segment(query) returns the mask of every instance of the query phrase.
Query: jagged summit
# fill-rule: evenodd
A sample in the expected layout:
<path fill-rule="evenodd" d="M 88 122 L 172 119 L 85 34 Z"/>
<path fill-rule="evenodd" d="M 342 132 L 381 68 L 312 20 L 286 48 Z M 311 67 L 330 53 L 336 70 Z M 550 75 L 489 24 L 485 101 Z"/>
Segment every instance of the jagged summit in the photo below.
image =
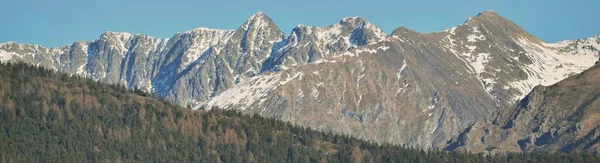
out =
<path fill-rule="evenodd" d="M 364 21 L 364 18 L 363 18 L 359 16 L 353 16 L 351 17 L 347 17 L 341 18 L 343 19 L 339 22 L 343 22 L 356 21 Z"/>
<path fill-rule="evenodd" d="M 235 31 L 231 29 L 218 29 L 210 28 L 202 27 L 198 27 L 187 31 L 185 32 L 203 31 L 214 32 L 220 32 L 231 31 Z"/>
<path fill-rule="evenodd" d="M 353 17 L 346 17 L 341 20 L 340 19 L 340 24 L 344 25 L 345 24 L 350 24 L 354 27 L 362 29 L 367 28 L 373 30 L 378 33 L 383 33 L 384 35 L 388 35 L 376 26 L 370 22 L 366 20 L 366 19 L 359 16 L 355 16 Z"/>
<path fill-rule="evenodd" d="M 251 21 L 258 21 L 268 19 L 270 20 L 270 16 L 269 18 L 264 12 L 260 11 L 250 16 L 246 21 L 246 22 Z"/>
<path fill-rule="evenodd" d="M 6 42 L 0 43 L 0 46 L 8 44 L 16 44 L 16 42 L 14 41 L 8 41 Z"/>
<path fill-rule="evenodd" d="M 251 19 L 257 17 L 261 17 L 268 16 L 262 11 L 258 11 L 258 12 L 252 15 L 251 18 Z"/>
<path fill-rule="evenodd" d="M 304 24 L 300 24 L 296 25 L 294 29 L 299 28 L 297 29 L 317 28 L 325 28 L 339 26 L 337 25 L 347 26 L 359 28 L 370 28 L 380 30 L 378 27 L 364 18 L 359 16 L 353 16 L 351 17 L 345 17 L 340 20 L 336 23 L 326 26 L 313 26 Z"/>
<path fill-rule="evenodd" d="M 127 38 L 131 37 L 135 35 L 136 35 L 138 34 L 134 34 L 125 32 L 120 32 L 108 31 L 103 33 L 102 32 L 101 37 L 116 37 Z"/>
<path fill-rule="evenodd" d="M 272 19 L 262 12 L 257 12 L 248 18 L 240 28 L 240 29 L 244 30 L 248 30 L 250 28 L 262 28 L 260 27 L 272 28 L 276 30 L 279 30 L 277 26 L 273 21 Z"/>
<path fill-rule="evenodd" d="M 495 15 L 499 16 L 500 15 L 492 10 L 485 10 L 483 11 L 482 11 L 476 16 L 487 15 L 485 14 L 490 15 Z"/>

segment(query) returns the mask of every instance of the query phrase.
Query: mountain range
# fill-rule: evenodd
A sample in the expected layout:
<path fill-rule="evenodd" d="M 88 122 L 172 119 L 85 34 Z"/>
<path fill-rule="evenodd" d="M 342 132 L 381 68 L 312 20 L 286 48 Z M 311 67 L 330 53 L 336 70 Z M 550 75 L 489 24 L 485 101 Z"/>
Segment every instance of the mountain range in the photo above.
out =
<path fill-rule="evenodd" d="M 196 109 L 224 108 L 274 118 L 323 131 L 331 131 L 381 143 L 400 144 L 415 147 L 441 149 L 449 146 L 468 147 L 469 130 L 486 123 L 481 118 L 504 120 L 512 108 L 522 108 L 523 102 L 530 99 L 530 91 L 540 85 L 548 86 L 592 67 L 599 57 L 600 36 L 550 43 L 545 42 L 528 33 L 513 22 L 492 11 L 484 11 L 455 27 L 432 33 L 420 33 L 402 26 L 387 34 L 362 17 L 347 17 L 327 27 L 297 25 L 290 34 L 284 34 L 267 15 L 261 12 L 254 14 L 236 30 L 197 28 L 162 39 L 140 34 L 105 32 L 96 40 L 52 48 L 12 42 L 0 44 L 0 62 L 23 62 L 112 84 L 119 84 L 131 89 L 140 89 L 165 98 L 178 104 Z M 538 147 L 525 144 L 517 149 L 532 150 Z M 540 133 L 528 140 L 532 144 Z M 489 115 L 504 115 L 496 118 Z"/>
<path fill-rule="evenodd" d="M 190 110 L 173 104 L 163 99 L 154 97 L 140 90 L 129 90 L 120 85 L 111 85 L 22 63 L 1 63 L 0 68 L 0 102 L 0 162 L 195 162 L 383 162 L 459 162 L 469 163 L 492 162 L 599 162 L 598 152 L 575 153 L 510 153 L 490 156 L 459 151 L 453 152 L 408 148 L 397 145 L 379 144 L 362 140 L 345 135 L 320 132 L 278 120 L 243 114 L 234 110 L 215 109 L 207 111 Z"/>

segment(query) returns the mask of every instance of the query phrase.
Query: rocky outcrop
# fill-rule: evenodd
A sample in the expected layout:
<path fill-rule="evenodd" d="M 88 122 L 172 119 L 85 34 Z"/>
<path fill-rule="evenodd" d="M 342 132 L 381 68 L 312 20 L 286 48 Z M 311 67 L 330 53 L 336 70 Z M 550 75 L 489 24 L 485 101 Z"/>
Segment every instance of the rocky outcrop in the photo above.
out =
<path fill-rule="evenodd" d="M 475 152 L 487 152 L 492 153 L 546 151 L 597 151 L 600 147 L 600 102 L 600 67 L 596 65 L 580 74 L 568 78 L 551 86 L 537 86 L 515 106 L 503 109 L 477 122 L 471 126 L 452 142 L 448 149 L 453 150 L 465 150 Z"/>

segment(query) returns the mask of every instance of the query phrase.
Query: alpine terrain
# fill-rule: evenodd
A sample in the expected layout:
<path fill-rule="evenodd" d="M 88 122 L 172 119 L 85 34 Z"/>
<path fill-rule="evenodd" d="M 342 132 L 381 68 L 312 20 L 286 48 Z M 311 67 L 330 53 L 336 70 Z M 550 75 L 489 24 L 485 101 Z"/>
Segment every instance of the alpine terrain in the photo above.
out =
<path fill-rule="evenodd" d="M 534 106 L 539 101 L 523 102 L 538 99 L 544 92 L 539 89 L 551 89 L 537 85 L 547 86 L 592 67 L 599 57 L 600 36 L 550 43 L 545 42 L 531 35 L 514 23 L 491 11 L 484 11 L 455 27 L 433 33 L 420 33 L 404 27 L 397 28 L 391 34 L 387 34 L 361 17 L 347 17 L 327 27 L 318 27 L 298 25 L 288 34 L 283 33 L 269 17 L 261 12 L 254 14 L 236 30 L 223 30 L 199 28 L 176 34 L 170 38 L 156 38 L 140 34 L 109 32 L 102 34 L 99 39 L 87 42 L 77 42 L 67 46 L 52 48 L 11 42 L 0 44 L 0 62 L 24 62 L 112 84 L 119 84 L 131 89 L 140 89 L 162 97 L 181 105 L 207 109 L 215 107 L 235 110 L 277 119 L 323 131 L 331 131 L 381 143 L 403 144 L 412 147 L 441 149 L 456 140 L 455 136 L 484 123 L 477 120 L 504 108 L 513 108 L 520 99 L 526 97 L 516 107 Z M 537 149 L 535 141 L 548 130 L 552 141 L 554 131 L 561 131 L 569 129 L 550 129 L 542 127 L 519 147 L 528 150 Z M 514 120 L 528 124 L 529 120 Z M 535 87 L 534 93 L 526 95 Z"/>
<path fill-rule="evenodd" d="M 496 162 L 599 162 L 598 153 L 514 153 L 492 156 L 462 152 L 430 151 L 386 144 L 382 145 L 357 139 L 346 135 L 319 132 L 277 120 L 257 116 L 241 114 L 237 111 L 216 109 L 205 111 L 190 110 L 150 96 L 145 92 L 137 90 L 129 90 L 119 85 L 111 85 L 22 63 L 14 64 L 4 64 L 0 65 L 0 130 L 0 162 L 243 162 L 434 162 L 459 162 L 463 163 Z"/>
<path fill-rule="evenodd" d="M 536 86 L 525 98 L 515 105 L 497 112 L 477 122 L 465 130 L 449 148 L 472 151 L 486 151 L 491 153 L 545 151 L 597 151 L 600 147 L 600 102 L 600 63 L 580 74 L 570 77 L 551 86 Z"/>

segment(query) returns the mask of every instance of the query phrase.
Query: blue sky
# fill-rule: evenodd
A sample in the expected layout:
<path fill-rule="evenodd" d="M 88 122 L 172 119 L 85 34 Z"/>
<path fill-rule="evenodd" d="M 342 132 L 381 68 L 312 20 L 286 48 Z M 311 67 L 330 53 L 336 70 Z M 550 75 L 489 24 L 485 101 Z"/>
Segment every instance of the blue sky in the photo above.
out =
<path fill-rule="evenodd" d="M 280 29 L 287 34 L 298 24 L 321 26 L 327 26 L 349 16 L 361 16 L 389 33 L 399 26 L 405 26 L 420 32 L 432 32 L 455 26 L 484 10 L 492 10 L 513 21 L 534 35 L 546 41 L 553 42 L 561 40 L 587 37 L 600 34 L 600 0 L 464 0 L 460 1 L 434 0 L 401 1 L 395 0 L 347 0 L 343 1 L 323 0 L 302 0 L 288 1 L 266 0 L 223 0 L 203 1 L 181 0 L 33 0 L 0 0 L 0 42 L 13 41 L 24 43 L 40 44 L 47 47 L 66 45 L 76 41 L 88 41 L 98 38 L 100 34 L 106 31 L 141 33 L 161 38 L 170 37 L 177 32 L 182 32 L 199 26 L 223 29 L 236 29 L 250 16 L 258 11 L 262 11 L 273 19 Z"/>

